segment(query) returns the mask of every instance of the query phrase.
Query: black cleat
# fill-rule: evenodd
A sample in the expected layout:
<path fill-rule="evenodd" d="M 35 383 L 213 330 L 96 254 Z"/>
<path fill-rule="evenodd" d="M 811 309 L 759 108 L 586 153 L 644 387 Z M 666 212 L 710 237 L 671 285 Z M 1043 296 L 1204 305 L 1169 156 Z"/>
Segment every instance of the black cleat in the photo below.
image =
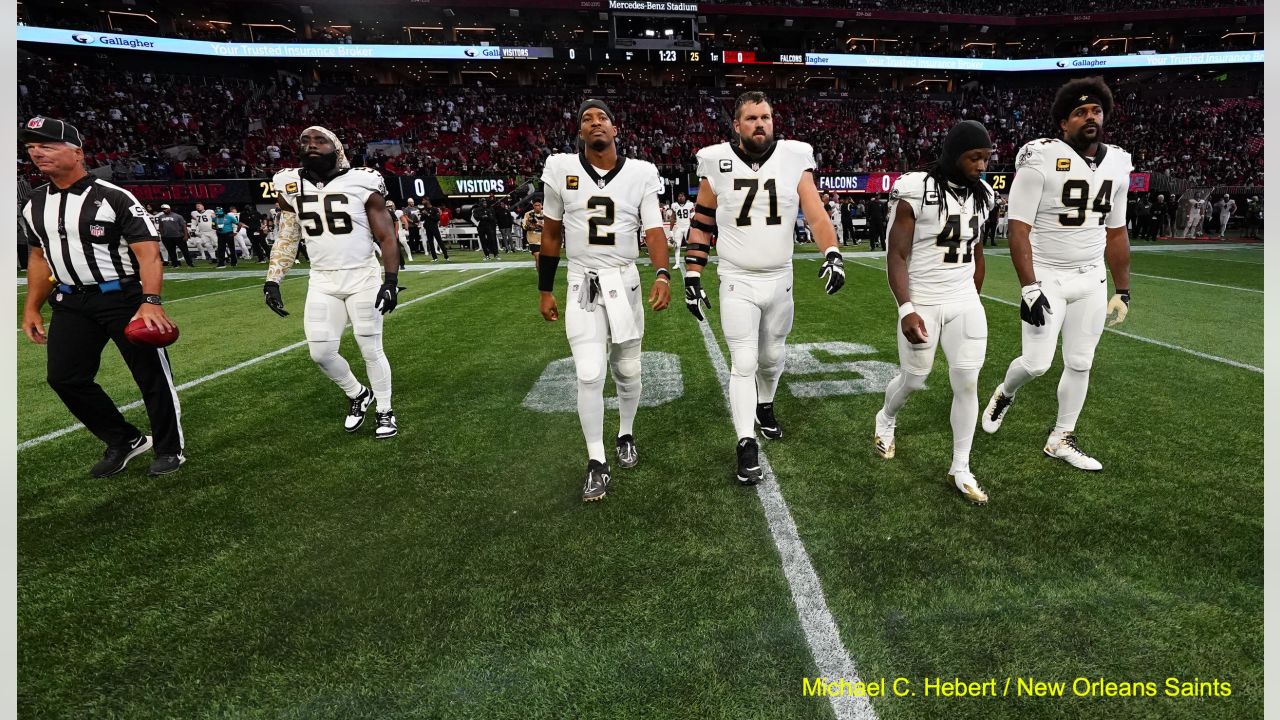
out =
<path fill-rule="evenodd" d="M 129 444 L 107 448 L 99 462 L 92 467 L 90 473 L 93 478 L 104 478 L 114 475 L 124 470 L 131 459 L 149 450 L 152 446 L 152 440 L 151 436 L 141 435 Z"/>
<path fill-rule="evenodd" d="M 742 438 L 737 445 L 737 481 L 743 485 L 756 485 L 763 477 L 762 469 L 759 461 L 759 447 L 755 438 Z"/>
<path fill-rule="evenodd" d="M 185 456 L 181 454 L 158 454 L 149 467 L 148 476 L 158 476 L 170 474 L 176 472 L 185 461 Z"/>
<path fill-rule="evenodd" d="M 590 459 L 587 469 L 587 474 L 582 493 L 583 502 L 589 502 L 602 500 L 606 496 L 610 482 L 610 470 L 608 464 Z"/>
<path fill-rule="evenodd" d="M 344 430 L 349 433 L 357 431 L 363 424 L 369 408 L 374 398 L 370 388 L 365 387 L 357 397 L 349 399 L 349 411 L 344 421 Z"/>
<path fill-rule="evenodd" d="M 638 462 L 638 452 L 633 434 L 628 434 L 617 437 L 617 455 L 620 466 L 624 468 L 631 468 L 636 466 Z"/>
<path fill-rule="evenodd" d="M 783 436 L 783 432 L 774 414 L 773 403 L 761 403 L 757 405 L 756 416 L 756 421 L 762 435 L 767 438 L 773 440 L 779 439 Z"/>

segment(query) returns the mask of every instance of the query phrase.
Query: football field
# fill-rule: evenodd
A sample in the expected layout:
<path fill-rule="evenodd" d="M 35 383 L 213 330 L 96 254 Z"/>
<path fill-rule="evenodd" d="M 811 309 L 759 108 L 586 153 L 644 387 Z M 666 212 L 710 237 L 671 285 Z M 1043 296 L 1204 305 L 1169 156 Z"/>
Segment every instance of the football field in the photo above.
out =
<path fill-rule="evenodd" d="M 703 327 L 684 309 L 677 278 L 669 310 L 646 314 L 644 395 L 636 426 L 640 466 L 614 470 L 614 487 L 602 504 L 579 500 L 586 460 L 563 324 L 542 321 L 530 263 L 415 263 L 384 333 L 400 435 L 375 443 L 371 419 L 353 436 L 341 430 L 347 401 L 309 358 L 301 327 L 306 274 L 296 271 L 281 284 L 289 318 L 278 318 L 262 304 L 260 265 L 238 273 L 175 271 L 166 279 L 166 308 L 183 332 L 170 354 L 180 392 L 188 462 L 175 476 L 147 478 L 148 454 L 107 480 L 87 476 L 102 450 L 44 383 L 45 350 L 18 336 L 18 711 L 28 718 L 863 718 L 1260 718 L 1263 671 L 1263 263 L 1261 246 L 1169 246 L 1135 245 L 1130 317 L 1101 338 L 1078 431 L 1081 446 L 1106 467 L 1091 475 L 1044 457 L 1040 449 L 1054 421 L 1061 363 L 1021 390 L 999 434 L 975 436 L 972 469 L 992 498 L 986 508 L 966 504 L 948 481 L 950 391 L 942 352 L 928 383 L 898 415 L 897 458 L 883 462 L 872 451 L 873 418 L 896 367 L 896 315 L 879 253 L 849 252 L 845 289 L 826 297 L 811 255 L 795 260 L 796 317 L 776 406 L 786 437 L 760 444 L 773 473 L 757 489 L 737 487 L 714 265 L 704 274 L 714 307 Z M 1020 348 L 1017 279 L 1003 248 L 988 256 L 984 295 L 991 333 L 978 396 L 985 402 Z M 98 380 L 140 428 L 147 418 L 121 359 L 108 347 Z M 884 683 L 885 698 L 827 698 L 804 692 L 816 677 Z M 1169 697 L 1170 679 L 1230 682 L 1230 697 Z M 989 682 L 994 693 L 957 698 L 925 692 L 931 680 Z M 1156 697 L 1109 697 L 1097 682 L 1151 683 Z M 1066 683 L 1058 698 L 1017 692 L 1027 680 Z M 342 350 L 363 380 L 363 363 L 349 333 Z M 616 408 L 606 411 L 606 440 L 617 430 Z"/>

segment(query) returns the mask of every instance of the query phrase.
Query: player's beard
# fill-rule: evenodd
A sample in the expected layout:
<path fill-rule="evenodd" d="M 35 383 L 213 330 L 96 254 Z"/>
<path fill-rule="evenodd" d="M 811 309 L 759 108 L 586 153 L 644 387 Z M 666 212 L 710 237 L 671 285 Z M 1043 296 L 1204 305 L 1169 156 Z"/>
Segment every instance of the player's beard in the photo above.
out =
<path fill-rule="evenodd" d="M 327 177 L 333 173 L 336 168 L 338 159 L 336 152 L 317 154 L 304 153 L 301 157 L 301 164 L 304 169 L 320 177 Z"/>
<path fill-rule="evenodd" d="M 602 138 L 598 138 L 589 141 L 588 146 L 593 152 L 600 153 L 604 152 L 611 145 L 612 141 Z"/>
<path fill-rule="evenodd" d="M 763 140 L 756 140 L 754 135 L 740 134 L 740 143 L 745 153 L 752 157 L 759 157 L 765 154 L 774 144 L 774 137 L 770 134 L 766 133 Z"/>
<path fill-rule="evenodd" d="M 1096 142 L 1100 143 L 1104 133 L 1103 128 L 1100 124 L 1091 126 L 1087 124 L 1082 126 L 1072 135 L 1068 137 L 1068 143 L 1074 148 L 1081 151 L 1085 150 L 1092 144 Z M 1086 132 L 1087 127 L 1096 127 L 1097 131 L 1091 138 Z"/>

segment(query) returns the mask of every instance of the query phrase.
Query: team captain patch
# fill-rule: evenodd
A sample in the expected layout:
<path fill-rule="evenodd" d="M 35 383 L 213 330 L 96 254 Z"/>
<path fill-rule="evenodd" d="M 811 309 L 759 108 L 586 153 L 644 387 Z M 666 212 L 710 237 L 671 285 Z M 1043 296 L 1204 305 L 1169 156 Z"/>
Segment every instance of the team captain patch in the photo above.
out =
<path fill-rule="evenodd" d="M 726 158 L 720 160 L 719 164 L 719 168 L 722 173 L 732 172 L 732 160 Z"/>
<path fill-rule="evenodd" d="M 298 187 L 297 183 L 287 183 L 285 187 L 285 193 L 295 193 L 298 191 Z"/>
<path fill-rule="evenodd" d="M 1056 164 L 1056 169 L 1059 171 L 1069 171 L 1071 167 L 1071 158 L 1058 158 Z"/>
<path fill-rule="evenodd" d="M 567 175 L 565 182 L 565 188 L 568 190 L 577 190 L 579 187 L 579 177 L 575 175 Z"/>

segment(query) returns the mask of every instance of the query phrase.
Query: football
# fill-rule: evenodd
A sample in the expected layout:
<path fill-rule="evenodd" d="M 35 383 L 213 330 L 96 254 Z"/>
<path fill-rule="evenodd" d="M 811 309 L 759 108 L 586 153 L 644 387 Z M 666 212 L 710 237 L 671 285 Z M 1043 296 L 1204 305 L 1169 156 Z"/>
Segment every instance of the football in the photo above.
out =
<path fill-rule="evenodd" d="M 136 345 L 159 348 L 166 347 L 176 342 L 179 336 L 179 330 L 175 323 L 169 331 L 148 328 L 143 318 L 135 318 L 125 327 L 125 335 L 129 341 Z"/>

